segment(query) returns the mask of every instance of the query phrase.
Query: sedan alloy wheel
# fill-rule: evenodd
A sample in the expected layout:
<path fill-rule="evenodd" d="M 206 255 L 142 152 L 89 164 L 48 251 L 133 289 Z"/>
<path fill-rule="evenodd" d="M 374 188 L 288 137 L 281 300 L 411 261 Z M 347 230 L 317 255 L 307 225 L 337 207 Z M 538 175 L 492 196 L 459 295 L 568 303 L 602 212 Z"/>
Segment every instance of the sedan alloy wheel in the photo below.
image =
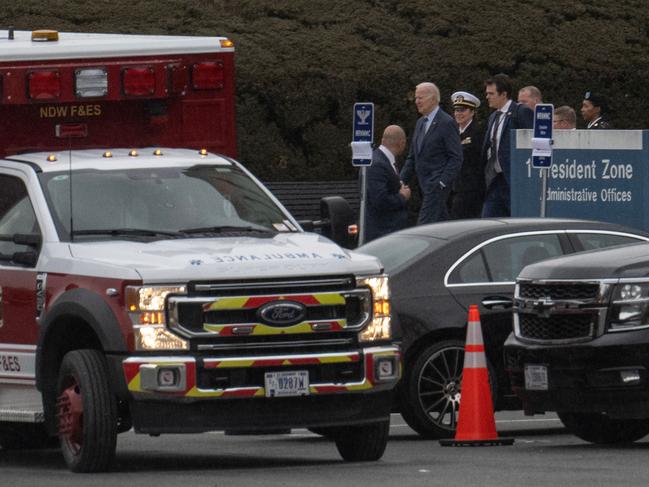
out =
<path fill-rule="evenodd" d="M 401 412 L 408 425 L 423 436 L 430 438 L 443 438 L 453 436 L 457 425 L 458 414 L 461 395 L 461 383 L 464 358 L 464 343 L 450 339 L 425 348 L 414 361 L 410 370 L 406 372 L 406 394 L 402 399 Z"/>

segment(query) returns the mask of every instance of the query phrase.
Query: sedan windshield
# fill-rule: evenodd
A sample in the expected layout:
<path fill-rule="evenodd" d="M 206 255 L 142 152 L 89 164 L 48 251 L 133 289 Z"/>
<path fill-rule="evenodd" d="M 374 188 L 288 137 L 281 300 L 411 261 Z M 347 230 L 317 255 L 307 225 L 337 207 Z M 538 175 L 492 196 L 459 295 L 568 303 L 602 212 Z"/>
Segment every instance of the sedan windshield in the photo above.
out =
<path fill-rule="evenodd" d="M 390 274 L 400 269 L 405 265 L 413 261 L 426 252 L 437 248 L 445 243 L 445 241 L 432 238 L 409 235 L 398 234 L 396 235 L 389 235 L 370 242 L 358 248 L 358 252 L 372 255 L 378 258 L 384 266 L 385 271 Z"/>
<path fill-rule="evenodd" d="M 41 182 L 61 239 L 69 241 L 71 226 L 74 238 L 92 239 L 105 238 L 162 238 L 219 234 L 273 233 L 294 229 L 287 216 L 249 176 L 236 166 L 213 166 L 202 165 L 192 167 L 104 170 L 83 170 L 68 172 L 40 174 Z"/>

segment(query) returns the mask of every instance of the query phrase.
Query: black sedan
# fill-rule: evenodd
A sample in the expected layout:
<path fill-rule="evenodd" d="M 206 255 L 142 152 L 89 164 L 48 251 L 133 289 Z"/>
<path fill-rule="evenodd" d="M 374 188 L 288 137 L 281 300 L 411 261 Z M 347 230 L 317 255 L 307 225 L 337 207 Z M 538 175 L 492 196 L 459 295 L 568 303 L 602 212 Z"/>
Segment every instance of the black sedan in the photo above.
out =
<path fill-rule="evenodd" d="M 358 248 L 358 251 L 376 256 L 382 261 L 390 278 L 395 332 L 402 340 L 404 355 L 404 374 L 398 389 L 398 407 L 406 422 L 422 436 L 432 438 L 450 437 L 454 434 L 461 395 L 461 385 L 468 306 L 478 304 L 491 381 L 495 410 L 520 409 L 520 403 L 511 392 L 502 357 L 503 344 L 512 329 L 512 301 L 516 277 L 524 266 L 546 258 L 582 251 L 649 240 L 649 234 L 616 224 L 581 220 L 555 219 L 507 219 L 459 220 L 409 228 L 383 237 Z"/>

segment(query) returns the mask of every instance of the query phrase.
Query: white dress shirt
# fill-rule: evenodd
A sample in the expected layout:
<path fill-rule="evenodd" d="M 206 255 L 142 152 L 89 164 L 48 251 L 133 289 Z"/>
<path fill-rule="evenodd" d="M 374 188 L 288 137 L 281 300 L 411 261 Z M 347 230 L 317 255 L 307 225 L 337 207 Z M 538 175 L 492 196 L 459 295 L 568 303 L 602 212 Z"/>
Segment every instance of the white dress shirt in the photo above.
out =
<path fill-rule="evenodd" d="M 399 174 L 399 171 L 397 170 L 396 163 L 396 159 L 395 157 L 388 148 L 383 145 L 380 145 L 379 148 L 386 156 L 387 157 L 396 173 Z"/>

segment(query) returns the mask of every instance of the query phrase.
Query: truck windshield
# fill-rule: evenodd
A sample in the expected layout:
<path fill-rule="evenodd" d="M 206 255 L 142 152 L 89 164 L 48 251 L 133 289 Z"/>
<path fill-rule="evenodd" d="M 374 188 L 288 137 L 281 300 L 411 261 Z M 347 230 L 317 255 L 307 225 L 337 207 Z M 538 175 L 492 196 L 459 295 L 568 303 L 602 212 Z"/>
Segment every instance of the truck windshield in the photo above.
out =
<path fill-rule="evenodd" d="M 192 167 L 103 170 L 75 170 L 70 178 L 69 172 L 41 173 L 39 177 L 61 240 L 70 240 L 70 209 L 72 213 L 73 238 L 92 239 L 118 237 L 161 238 L 218 234 L 289 231 L 295 229 L 286 215 L 248 175 L 235 166 L 215 166 L 201 165 Z"/>

